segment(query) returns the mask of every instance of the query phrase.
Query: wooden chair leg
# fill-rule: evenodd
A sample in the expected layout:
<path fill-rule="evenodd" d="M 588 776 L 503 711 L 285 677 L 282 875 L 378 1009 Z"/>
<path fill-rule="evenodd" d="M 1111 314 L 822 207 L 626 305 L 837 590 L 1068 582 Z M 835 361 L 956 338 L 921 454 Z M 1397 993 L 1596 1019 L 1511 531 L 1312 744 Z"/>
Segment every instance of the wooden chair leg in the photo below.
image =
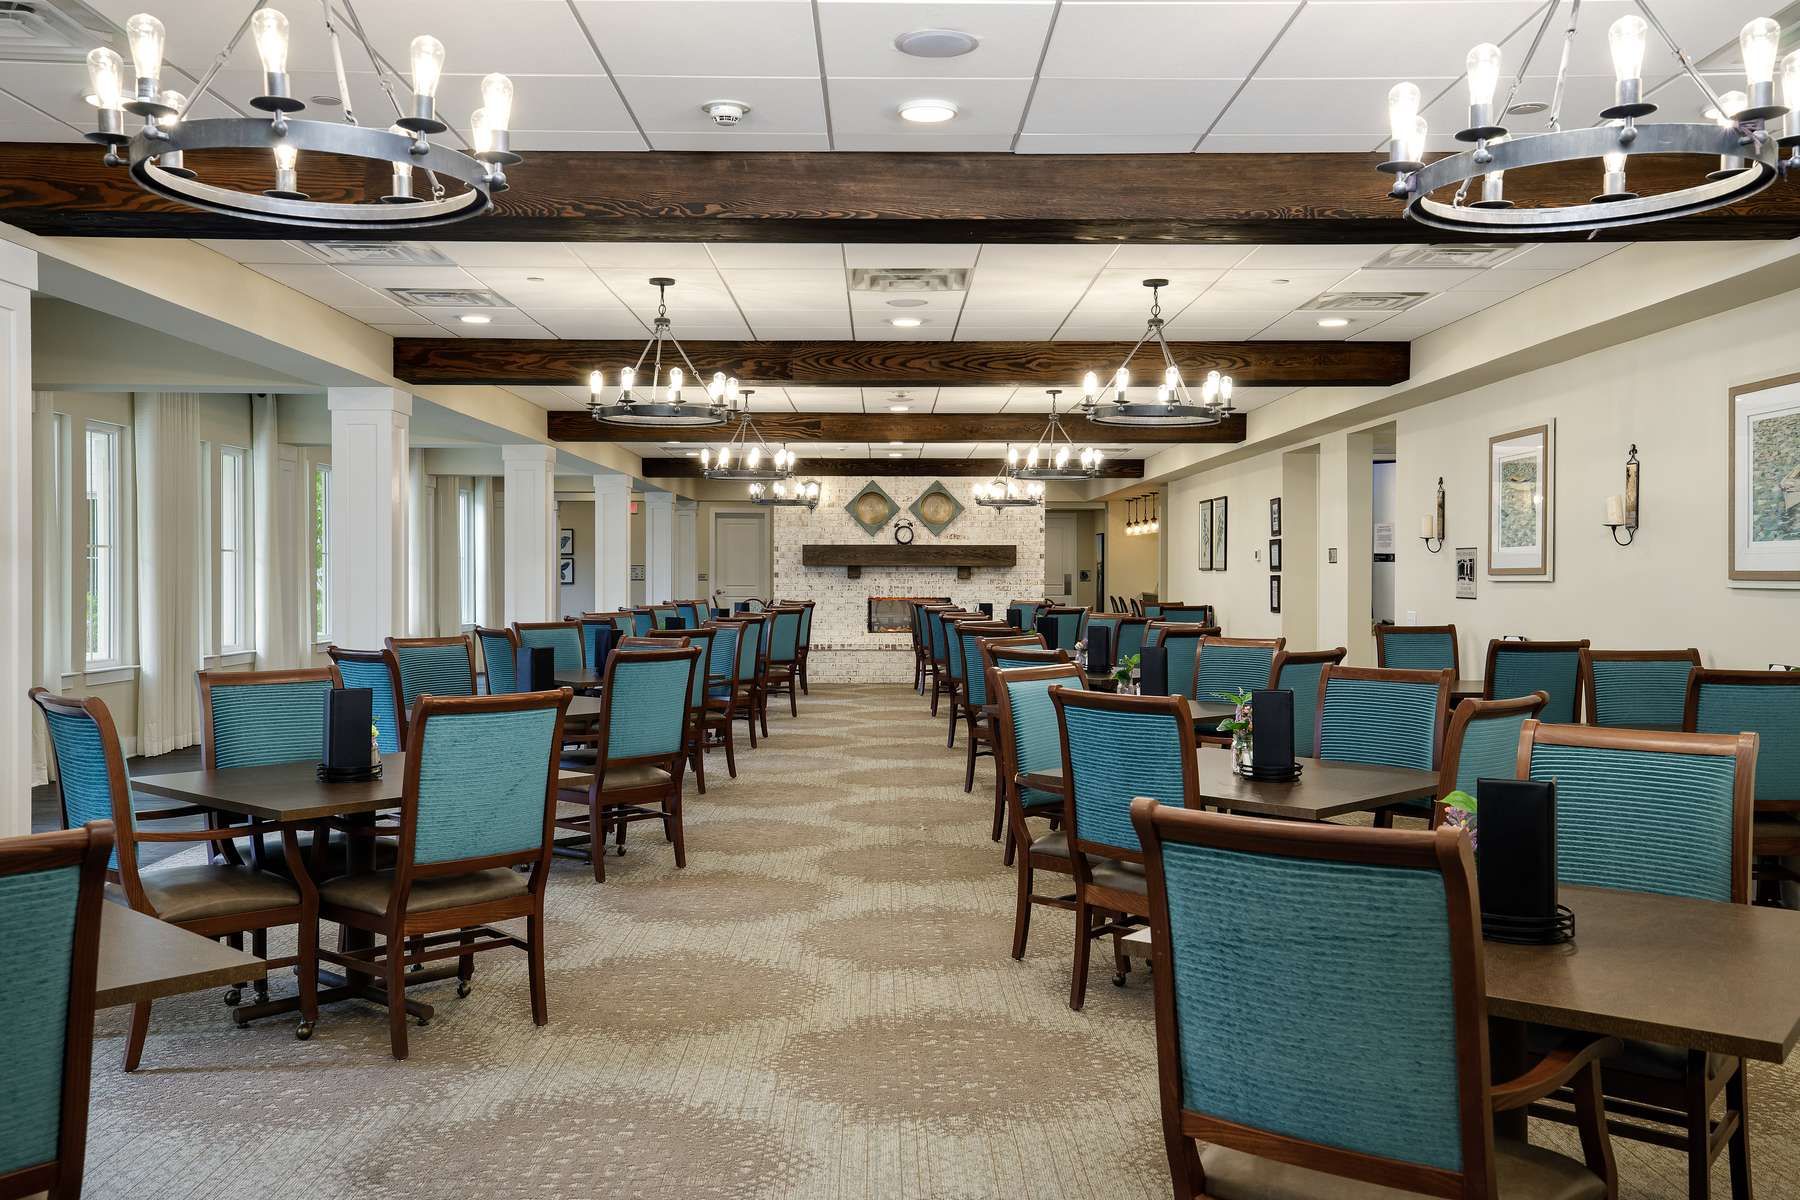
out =
<path fill-rule="evenodd" d="M 950 694 L 947 743 L 947 748 L 954 748 L 956 732 L 958 721 L 960 703 L 956 692 L 952 690 Z"/>
<path fill-rule="evenodd" d="M 1093 911 L 1079 893 L 1079 887 L 1075 907 L 1074 933 L 1075 937 L 1074 957 L 1069 1005 L 1071 1009 L 1078 1012 L 1084 1008 L 1092 937 Z"/>
<path fill-rule="evenodd" d="M 1006 822 L 1006 812 L 1003 789 L 997 777 L 995 786 L 994 807 L 991 834 L 991 841 L 1001 842 Z M 1010 850 L 1011 838 L 1007 837 L 1007 844 L 1009 849 L 1004 852 L 1003 865 L 1011 865 L 1012 856 Z M 996 764 L 996 777 L 1000 773 Z"/>
<path fill-rule="evenodd" d="M 541 912 L 535 912 L 527 918 L 527 930 L 530 996 L 534 1023 L 540 1027 L 548 1024 L 543 918 Z"/>
<path fill-rule="evenodd" d="M 1740 1061 L 1736 1072 L 1726 1085 L 1725 1093 L 1727 1117 L 1735 1110 L 1738 1122 L 1727 1146 L 1733 1200 L 1750 1200 L 1753 1194 L 1748 1133 L 1749 1116 L 1747 1091 L 1746 1064 Z"/>
<path fill-rule="evenodd" d="M 607 827 L 603 818 L 603 811 L 598 797 L 590 792 L 589 833 L 589 855 L 595 882 L 605 882 L 606 833 Z"/>
<path fill-rule="evenodd" d="M 729 777 L 735 779 L 737 775 L 735 764 L 735 758 L 733 728 L 734 723 L 729 714 L 724 724 L 723 738 Z"/>
<path fill-rule="evenodd" d="M 768 690 L 766 684 L 758 686 L 758 713 L 763 735 L 766 739 L 769 735 L 768 718 Z"/>
<path fill-rule="evenodd" d="M 797 673 L 797 668 L 790 666 L 790 673 L 785 685 L 790 703 L 790 716 L 797 719 L 797 696 L 798 692 Z"/>
<path fill-rule="evenodd" d="M 673 796 L 666 806 L 666 811 L 670 812 L 673 835 L 674 855 L 677 868 L 681 869 L 686 867 L 684 826 L 682 815 L 682 797 L 678 781 Z"/>
<path fill-rule="evenodd" d="M 458 988 L 457 993 L 459 997 L 467 996 L 472 990 L 472 978 L 474 971 L 475 957 L 474 952 L 459 955 L 457 969 Z M 465 947 L 471 946 L 477 937 L 474 931 L 465 929 L 461 933 L 460 944 Z"/>
<path fill-rule="evenodd" d="M 1194 1141 L 1180 1133 L 1178 1129 L 1169 1129 L 1165 1121 L 1165 1144 L 1170 1166 L 1174 1200 L 1200 1200 L 1204 1195 L 1204 1175 Z"/>
<path fill-rule="evenodd" d="M 967 744 L 967 755 L 964 790 L 966 795 L 972 793 L 975 774 L 977 751 L 977 744 L 974 731 L 974 716 L 971 712 L 968 717 Z"/>
<path fill-rule="evenodd" d="M 1606 1183 L 1606 1196 L 1613 1199 L 1617 1194 L 1616 1170 L 1609 1131 L 1606 1127 L 1601 1066 L 1600 1062 L 1592 1062 L 1572 1083 L 1577 1124 L 1583 1149 L 1584 1162 L 1593 1173 L 1601 1177 Z"/>
<path fill-rule="evenodd" d="M 692 765 L 695 776 L 698 793 L 702 795 L 706 794 L 704 753 L 705 755 L 703 726 L 696 722 L 694 737 L 694 748 L 692 754 Z"/>
<path fill-rule="evenodd" d="M 1689 1052 L 1688 1080 L 1684 1090 L 1686 1094 L 1689 1200 L 1709 1200 L 1711 1168 L 1711 1125 L 1706 1093 L 1704 1054 Z"/>
<path fill-rule="evenodd" d="M 389 1016 L 391 1052 L 394 1059 L 405 1060 L 408 1056 L 408 1035 L 406 1027 L 407 1013 L 405 1003 L 405 939 L 392 933 L 387 940 L 386 969 L 387 999 Z"/>
<path fill-rule="evenodd" d="M 128 1073 L 137 1070 L 140 1064 L 146 1039 L 151 1010 L 151 1002 L 145 1001 L 134 1004 L 128 1035 L 124 1059 L 124 1068 Z"/>
<path fill-rule="evenodd" d="M 1017 894 L 1012 949 L 1012 957 L 1016 960 L 1022 960 L 1026 948 L 1029 930 L 1033 873 L 1028 853 L 1020 857 L 1017 867 Z"/>
<path fill-rule="evenodd" d="M 302 1040 L 310 1038 L 318 1021 L 318 923 L 315 919 L 300 922 L 297 931 L 297 959 L 299 1004 L 302 1020 L 295 1033 Z"/>

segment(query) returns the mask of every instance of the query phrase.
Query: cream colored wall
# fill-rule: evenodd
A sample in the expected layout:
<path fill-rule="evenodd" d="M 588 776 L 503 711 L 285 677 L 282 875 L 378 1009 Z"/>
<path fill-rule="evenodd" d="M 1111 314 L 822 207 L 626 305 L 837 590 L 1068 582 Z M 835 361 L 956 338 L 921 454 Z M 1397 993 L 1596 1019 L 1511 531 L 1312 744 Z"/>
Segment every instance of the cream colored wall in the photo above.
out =
<path fill-rule="evenodd" d="M 1268 610 L 1268 499 L 1281 494 L 1282 464 L 1280 454 L 1271 454 L 1177 482 L 1170 487 L 1162 515 L 1162 537 L 1168 542 L 1169 578 L 1166 599 L 1213 605 L 1224 631 L 1231 636 L 1266 637 L 1281 636 L 1281 617 Z M 1199 504 L 1219 496 L 1227 496 L 1227 571 L 1198 571 Z"/>
<path fill-rule="evenodd" d="M 592 502 L 560 500 L 557 507 L 559 528 L 574 530 L 575 585 L 558 585 L 559 614 L 576 615 L 594 610 L 595 529 L 594 506 Z"/>
<path fill-rule="evenodd" d="M 1131 507 L 1124 500 L 1107 501 L 1107 538 L 1106 591 L 1130 599 L 1144 593 L 1163 595 L 1161 535 L 1130 536 L 1125 532 Z"/>

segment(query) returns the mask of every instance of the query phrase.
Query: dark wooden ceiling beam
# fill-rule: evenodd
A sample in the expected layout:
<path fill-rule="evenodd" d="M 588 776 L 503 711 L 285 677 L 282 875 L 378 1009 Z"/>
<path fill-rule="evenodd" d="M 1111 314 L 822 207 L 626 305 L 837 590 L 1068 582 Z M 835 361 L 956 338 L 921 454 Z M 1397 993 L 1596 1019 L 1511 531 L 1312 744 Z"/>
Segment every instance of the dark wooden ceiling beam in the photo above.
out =
<path fill-rule="evenodd" d="M 1377 154 L 1325 153 L 1111 155 L 1016 155 L 1003 153 L 655 152 L 532 152 L 510 174 L 513 184 L 489 215 L 429 230 L 433 240 L 861 242 L 1441 242 L 1459 239 L 1406 220 L 1375 167 Z M 294 230 L 198 213 L 146 193 L 122 169 L 104 167 L 98 149 L 82 144 L 0 143 L 0 219 L 45 235 L 285 238 Z M 1599 234 L 1612 240 L 1786 238 L 1800 234 L 1800 187 L 1781 183 L 1731 208 Z M 1509 193 L 1533 203 L 1585 202 L 1594 190 L 1594 166 L 1578 162 L 1509 172 Z M 387 175 L 375 165 L 314 155 L 303 166 L 303 185 L 318 198 L 358 198 L 386 191 Z M 207 182 L 258 189 L 269 186 L 267 155 L 247 151 L 188 156 Z M 1633 164 L 1632 185 L 1648 194 L 1696 183 L 1713 164 L 1690 158 L 1648 156 Z"/>
<path fill-rule="evenodd" d="M 1087 370 L 1110 371 L 1132 347 L 1127 343 L 1071 342 L 900 342 L 854 341 L 722 342 L 684 342 L 696 366 L 705 372 L 720 368 L 747 382 L 824 386 L 1076 386 Z M 595 367 L 616 383 L 618 368 L 637 359 L 643 341 L 401 338 L 394 341 L 394 374 L 409 383 L 581 386 Z M 1400 342 L 1268 341 L 1172 343 L 1178 361 L 1194 381 L 1211 368 L 1230 375 L 1239 386 L 1388 386 L 1404 381 L 1409 374 L 1410 345 Z M 1134 378 L 1153 384 L 1164 372 L 1159 352 L 1145 346 L 1131 361 Z"/>
<path fill-rule="evenodd" d="M 755 426 L 769 443 L 792 443 L 803 456 L 805 443 L 897 442 L 909 445 L 933 443 L 1033 443 L 1043 433 L 1047 419 L 1039 414 L 928 414 L 784 413 L 756 413 Z M 730 430 L 611 424 L 594 420 L 585 411 L 548 411 L 548 437 L 558 441 L 601 442 L 716 444 L 728 437 Z M 1216 426 L 1182 429 L 1122 428 L 1096 424 L 1078 416 L 1063 419 L 1063 426 L 1074 441 L 1082 445 L 1239 443 L 1245 439 L 1245 416 L 1237 412 Z"/>
<path fill-rule="evenodd" d="M 1000 459 L 944 459 L 940 458 L 850 459 L 802 457 L 796 472 L 800 476 L 842 477 L 874 474 L 910 477 L 942 476 L 977 477 L 994 477 L 1005 463 Z M 700 478 L 703 473 L 699 460 L 684 458 L 643 458 L 643 475 L 654 478 Z M 1144 478 L 1144 462 L 1138 459 L 1104 460 L 1100 473 L 1100 478 L 1126 480 Z"/>

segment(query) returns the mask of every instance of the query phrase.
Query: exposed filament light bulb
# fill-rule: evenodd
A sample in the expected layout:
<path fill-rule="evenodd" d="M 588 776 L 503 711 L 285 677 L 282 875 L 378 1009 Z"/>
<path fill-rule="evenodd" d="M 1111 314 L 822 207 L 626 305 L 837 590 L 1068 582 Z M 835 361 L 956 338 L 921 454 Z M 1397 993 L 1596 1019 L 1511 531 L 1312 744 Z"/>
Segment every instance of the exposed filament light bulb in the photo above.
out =
<path fill-rule="evenodd" d="M 152 14 L 138 13 L 129 18 L 124 26 L 133 61 L 138 95 L 142 98 L 152 98 L 156 96 L 165 43 L 165 31 L 163 23 Z"/>
<path fill-rule="evenodd" d="M 470 138 L 474 152 L 478 155 L 490 152 L 494 147 L 493 131 L 486 108 L 477 108 L 470 115 Z"/>
<path fill-rule="evenodd" d="M 597 397 L 603 389 L 603 375 L 601 371 L 596 369 L 590 373 L 588 384 L 591 396 Z"/>
<path fill-rule="evenodd" d="M 1739 41 L 1745 68 L 1746 82 L 1752 91 L 1760 85 L 1768 85 L 1772 83 L 1780 43 L 1781 25 L 1769 17 L 1758 17 L 1746 23 L 1740 32 Z"/>
<path fill-rule="evenodd" d="M 628 367 L 621 369 L 619 385 L 622 393 L 628 396 L 632 389 L 635 377 L 635 372 L 633 368 Z"/>
<path fill-rule="evenodd" d="M 682 369 L 678 366 L 669 368 L 669 389 L 672 394 L 679 394 L 683 384 L 684 376 Z"/>
<path fill-rule="evenodd" d="M 444 45 L 432 35 L 421 35 L 414 38 L 410 45 L 410 55 L 412 74 L 412 85 L 416 97 L 434 98 L 440 82 L 445 53 Z"/>
<path fill-rule="evenodd" d="M 274 9 L 265 7 L 258 10 L 251 19 L 251 32 L 265 75 L 282 76 L 286 75 L 289 45 L 289 22 L 284 14 Z"/>
<path fill-rule="evenodd" d="M 1617 83 L 1641 79 L 1643 62 L 1647 40 L 1648 24 L 1640 15 L 1628 14 L 1614 21 L 1608 31 L 1609 49 Z"/>
<path fill-rule="evenodd" d="M 1421 102 L 1421 93 L 1416 84 L 1408 81 L 1395 84 L 1389 91 L 1387 100 L 1391 139 L 1396 144 L 1404 142 L 1411 132 L 1414 119 L 1418 115 Z"/>
<path fill-rule="evenodd" d="M 514 95 L 514 85 L 507 75 L 499 73 L 491 73 L 483 78 L 481 85 L 482 99 L 492 130 L 506 132 L 510 127 Z"/>
<path fill-rule="evenodd" d="M 273 149 L 273 156 L 278 171 L 291 172 L 295 170 L 297 166 L 298 149 L 291 143 L 284 141 L 276 144 Z"/>
<path fill-rule="evenodd" d="M 1084 398 L 1091 400 L 1098 396 L 1099 386 L 1097 374 L 1091 370 L 1085 373 L 1083 380 L 1083 390 Z"/>
<path fill-rule="evenodd" d="M 1492 43 L 1481 43 L 1470 50 L 1466 60 L 1470 107 L 1492 107 L 1496 91 L 1502 62 L 1501 49 Z"/>
<path fill-rule="evenodd" d="M 97 47 L 86 56 L 86 64 L 89 77 L 89 87 L 88 102 L 98 109 L 105 111 L 121 110 L 123 61 L 117 53 L 107 47 Z"/>

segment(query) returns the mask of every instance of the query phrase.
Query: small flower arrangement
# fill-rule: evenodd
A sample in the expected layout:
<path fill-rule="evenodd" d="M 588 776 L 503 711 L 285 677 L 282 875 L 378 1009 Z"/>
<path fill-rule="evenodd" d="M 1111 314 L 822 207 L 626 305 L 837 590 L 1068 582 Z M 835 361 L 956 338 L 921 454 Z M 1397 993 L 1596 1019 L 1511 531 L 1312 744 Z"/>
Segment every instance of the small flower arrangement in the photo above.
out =
<path fill-rule="evenodd" d="M 1233 752 L 1240 767 L 1248 767 L 1253 762 L 1253 717 L 1250 691 L 1244 690 L 1214 693 L 1216 698 L 1233 705 L 1235 710 L 1232 717 L 1218 722 L 1217 731 L 1231 734 Z"/>
<path fill-rule="evenodd" d="M 1140 655 L 1133 654 L 1124 657 L 1116 664 L 1111 677 L 1121 685 L 1128 684 L 1140 665 Z"/>
<path fill-rule="evenodd" d="M 380 734 L 379 726 L 375 724 L 371 724 L 371 751 L 378 757 L 380 753 L 380 748 L 379 744 Z"/>
<path fill-rule="evenodd" d="M 1454 828 L 1465 829 L 1469 832 L 1472 849 L 1477 844 L 1478 832 L 1478 802 L 1474 796 L 1458 788 L 1445 796 L 1442 801 L 1445 807 L 1444 824 Z"/>

